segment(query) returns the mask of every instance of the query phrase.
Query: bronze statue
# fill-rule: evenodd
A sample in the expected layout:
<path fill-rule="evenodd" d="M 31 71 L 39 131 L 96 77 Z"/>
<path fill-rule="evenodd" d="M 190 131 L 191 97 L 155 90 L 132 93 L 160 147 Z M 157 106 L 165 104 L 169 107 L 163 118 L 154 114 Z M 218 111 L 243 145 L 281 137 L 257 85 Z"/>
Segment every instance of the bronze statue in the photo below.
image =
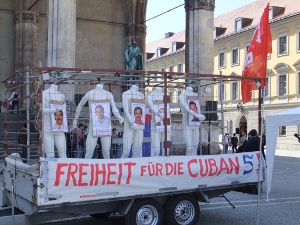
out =
<path fill-rule="evenodd" d="M 125 51 L 125 69 L 128 70 L 143 70 L 144 68 L 143 56 L 139 48 L 136 43 L 136 41 L 133 37 L 131 44 L 131 45 L 128 46 Z"/>

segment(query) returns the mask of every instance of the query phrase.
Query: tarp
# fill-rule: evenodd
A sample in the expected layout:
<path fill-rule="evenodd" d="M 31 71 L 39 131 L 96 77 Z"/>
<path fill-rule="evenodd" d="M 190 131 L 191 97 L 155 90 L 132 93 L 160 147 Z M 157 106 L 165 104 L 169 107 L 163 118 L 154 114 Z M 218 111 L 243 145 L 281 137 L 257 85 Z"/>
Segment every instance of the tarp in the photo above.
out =
<path fill-rule="evenodd" d="M 267 167 L 267 193 L 269 194 L 271 190 L 271 186 L 273 169 L 276 145 L 278 133 L 278 129 L 281 125 L 282 126 L 300 125 L 300 107 L 299 107 L 288 110 L 275 114 L 266 116 L 266 137 Z"/>

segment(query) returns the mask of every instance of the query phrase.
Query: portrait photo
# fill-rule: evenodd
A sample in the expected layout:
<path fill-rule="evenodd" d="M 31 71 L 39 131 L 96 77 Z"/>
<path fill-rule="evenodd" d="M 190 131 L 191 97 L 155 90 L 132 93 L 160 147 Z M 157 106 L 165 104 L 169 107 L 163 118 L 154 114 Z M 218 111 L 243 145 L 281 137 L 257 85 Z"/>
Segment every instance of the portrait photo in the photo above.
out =
<path fill-rule="evenodd" d="M 192 100 L 188 99 L 188 103 L 189 109 L 198 114 L 200 114 L 200 104 L 198 99 L 194 99 Z M 190 114 L 189 115 L 189 125 L 192 126 L 200 126 L 201 122 L 198 118 Z"/>
<path fill-rule="evenodd" d="M 68 132 L 67 114 L 65 106 L 64 108 L 60 107 L 63 105 L 55 104 L 50 104 L 50 108 L 55 110 L 55 112 L 53 113 L 51 113 L 51 119 L 52 131 L 55 132 Z"/>
<path fill-rule="evenodd" d="M 131 106 L 131 116 L 134 122 L 135 123 L 140 126 L 140 129 L 144 129 L 145 127 L 145 104 L 143 103 L 132 103 Z"/>
<path fill-rule="evenodd" d="M 164 132 L 165 127 L 164 129 L 163 118 L 162 120 L 159 116 L 155 115 L 155 119 L 156 131 L 159 132 Z M 159 113 L 164 113 L 165 107 L 165 105 L 163 104 L 159 104 L 155 105 L 156 109 Z M 166 118 L 171 118 L 170 111 L 170 107 L 168 103 L 167 106 L 167 114 Z M 171 125 L 167 125 L 167 131 L 171 131 Z"/>
<path fill-rule="evenodd" d="M 93 128 L 93 136 L 104 136 L 111 135 L 111 116 L 110 103 L 108 102 L 102 102 L 100 103 L 93 103 L 91 104 L 92 116 L 93 122 L 92 120 Z"/>

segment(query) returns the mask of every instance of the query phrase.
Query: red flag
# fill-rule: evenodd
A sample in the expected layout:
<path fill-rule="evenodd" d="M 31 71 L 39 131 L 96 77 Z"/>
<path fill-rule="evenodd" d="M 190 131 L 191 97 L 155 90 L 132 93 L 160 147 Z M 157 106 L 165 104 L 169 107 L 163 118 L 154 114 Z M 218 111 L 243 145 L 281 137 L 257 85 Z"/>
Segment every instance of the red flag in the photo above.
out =
<path fill-rule="evenodd" d="M 269 2 L 266 7 L 259 23 L 255 31 L 245 58 L 243 70 L 242 77 L 253 77 L 264 78 L 264 80 L 260 80 L 261 88 L 265 87 L 266 76 L 267 54 L 272 52 L 272 42 L 269 21 Z M 241 82 L 242 100 L 244 104 L 251 100 L 251 91 L 257 89 L 255 80 L 242 80 Z"/>

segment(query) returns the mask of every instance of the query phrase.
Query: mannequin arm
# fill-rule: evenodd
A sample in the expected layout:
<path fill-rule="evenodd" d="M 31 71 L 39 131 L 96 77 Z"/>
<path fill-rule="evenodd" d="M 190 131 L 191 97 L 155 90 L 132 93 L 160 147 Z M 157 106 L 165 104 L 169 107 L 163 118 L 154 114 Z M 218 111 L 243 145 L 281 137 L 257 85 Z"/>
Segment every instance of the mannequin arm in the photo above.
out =
<path fill-rule="evenodd" d="M 153 103 L 151 94 L 150 94 L 147 99 L 148 105 L 151 110 L 153 114 L 159 116 L 159 114 L 157 110 L 155 108 Z"/>
<path fill-rule="evenodd" d="M 122 100 L 124 112 L 126 120 L 129 120 L 127 121 L 131 124 L 133 124 L 134 121 L 133 120 L 131 117 L 130 113 L 129 112 L 129 104 L 128 97 L 130 97 L 125 95 L 127 94 L 123 94 L 122 96 Z"/>
<path fill-rule="evenodd" d="M 181 105 L 182 110 L 186 111 L 187 113 L 193 115 L 191 116 L 197 117 L 200 121 L 201 119 L 201 121 L 205 119 L 205 116 L 201 114 L 199 114 L 195 112 L 190 109 L 189 108 L 188 104 L 186 103 L 185 98 L 187 96 L 181 95 L 180 95 L 178 99 L 179 101 L 180 107 Z"/>
<path fill-rule="evenodd" d="M 123 123 L 124 122 L 124 118 L 122 117 L 121 116 L 117 108 L 116 107 L 114 99 L 112 94 L 108 95 L 110 96 L 110 103 L 112 110 L 113 114 L 117 117 L 120 123 Z"/>
<path fill-rule="evenodd" d="M 79 117 L 81 111 L 83 107 L 89 99 L 88 94 L 88 93 L 84 95 L 84 96 L 79 103 L 76 109 L 75 115 L 74 116 L 73 127 L 77 127 L 77 121 Z"/>

